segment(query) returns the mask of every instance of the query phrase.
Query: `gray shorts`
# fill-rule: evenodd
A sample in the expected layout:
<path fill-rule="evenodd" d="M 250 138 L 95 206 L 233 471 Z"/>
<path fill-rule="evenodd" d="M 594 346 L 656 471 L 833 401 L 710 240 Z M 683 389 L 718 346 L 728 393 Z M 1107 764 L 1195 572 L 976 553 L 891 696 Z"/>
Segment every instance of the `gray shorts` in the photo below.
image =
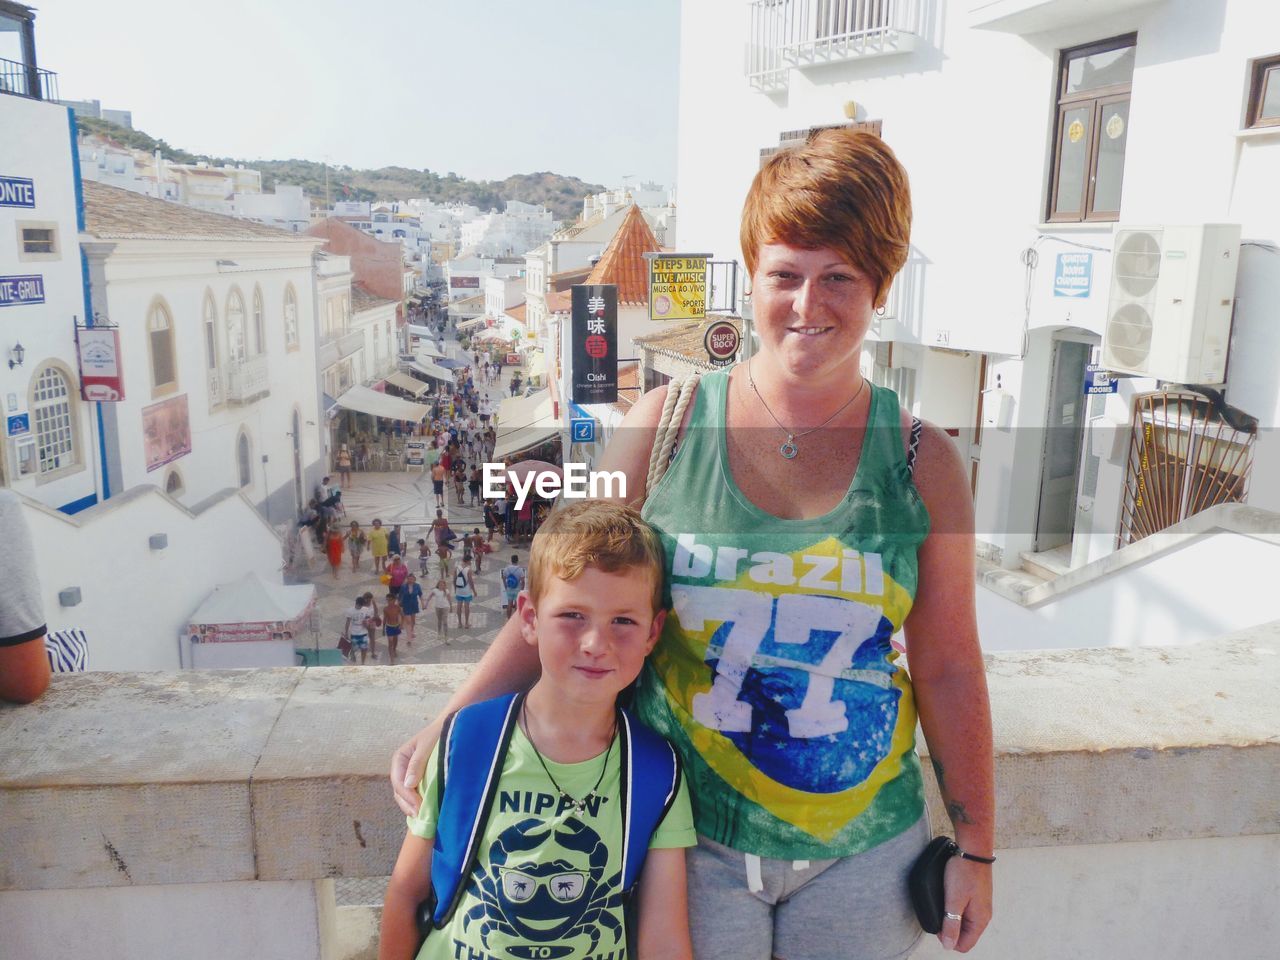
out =
<path fill-rule="evenodd" d="M 750 889 L 745 855 L 700 836 L 698 846 L 687 851 L 689 912 L 694 956 L 700 960 L 862 960 L 899 960 L 912 954 L 922 935 L 907 893 L 907 875 L 914 860 L 929 841 L 928 819 L 924 817 L 897 837 L 861 854 L 834 860 L 796 862 L 761 858 L 759 880 L 763 890 Z"/>

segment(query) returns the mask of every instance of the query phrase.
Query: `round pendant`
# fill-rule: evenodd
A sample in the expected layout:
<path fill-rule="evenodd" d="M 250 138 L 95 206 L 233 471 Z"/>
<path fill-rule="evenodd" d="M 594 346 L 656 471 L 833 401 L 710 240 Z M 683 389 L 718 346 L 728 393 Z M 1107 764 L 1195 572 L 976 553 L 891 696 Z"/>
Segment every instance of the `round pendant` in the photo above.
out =
<path fill-rule="evenodd" d="M 790 460 L 795 458 L 798 453 L 798 447 L 789 439 L 779 447 L 779 454 L 785 459 Z"/>

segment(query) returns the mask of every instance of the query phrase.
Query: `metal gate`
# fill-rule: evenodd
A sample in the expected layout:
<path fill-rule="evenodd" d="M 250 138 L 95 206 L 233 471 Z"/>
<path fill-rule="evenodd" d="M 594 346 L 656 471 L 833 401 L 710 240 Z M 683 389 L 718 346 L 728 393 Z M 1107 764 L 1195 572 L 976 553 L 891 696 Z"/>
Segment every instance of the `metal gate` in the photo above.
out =
<path fill-rule="evenodd" d="M 1228 423 L 1210 400 L 1196 392 L 1159 392 L 1136 395 L 1132 431 L 1117 546 L 1133 543 L 1221 502 L 1245 502 L 1257 430 L 1239 429 Z"/>

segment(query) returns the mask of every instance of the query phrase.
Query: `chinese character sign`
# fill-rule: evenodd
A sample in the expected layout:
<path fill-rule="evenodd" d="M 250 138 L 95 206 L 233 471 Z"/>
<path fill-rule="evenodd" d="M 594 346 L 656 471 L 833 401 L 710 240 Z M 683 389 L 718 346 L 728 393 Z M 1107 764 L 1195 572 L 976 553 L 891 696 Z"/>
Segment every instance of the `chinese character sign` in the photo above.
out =
<path fill-rule="evenodd" d="M 649 290 L 650 320 L 702 320 L 706 315 L 708 257 L 704 256 L 656 256 L 649 259 L 650 276 Z"/>
<path fill-rule="evenodd" d="M 572 287 L 572 335 L 571 400 L 576 403 L 606 403 L 617 401 L 617 288 L 613 285 L 577 285 Z"/>

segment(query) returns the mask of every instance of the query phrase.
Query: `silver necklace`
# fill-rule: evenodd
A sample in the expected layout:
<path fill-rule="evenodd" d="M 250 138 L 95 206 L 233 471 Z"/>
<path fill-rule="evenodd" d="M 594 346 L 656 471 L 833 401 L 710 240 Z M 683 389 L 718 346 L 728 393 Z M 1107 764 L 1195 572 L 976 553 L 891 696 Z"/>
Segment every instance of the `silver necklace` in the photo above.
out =
<path fill-rule="evenodd" d="M 615 722 L 597 781 L 590 791 L 580 799 L 574 797 L 562 788 L 551 773 L 532 736 L 527 708 L 527 699 L 521 704 L 525 733 L 544 771 L 561 798 L 573 806 L 581 814 L 593 798 L 600 798 L 596 791 L 600 787 L 607 769 L 617 729 L 617 721 L 615 713 Z"/>
<path fill-rule="evenodd" d="M 798 434 L 784 426 L 769 407 L 755 384 L 752 374 L 752 363 L 749 359 L 747 366 L 747 375 L 752 389 L 779 429 L 786 435 L 786 439 L 779 447 L 779 455 L 787 460 L 793 460 L 798 454 L 797 441 L 824 427 L 833 420 L 858 398 L 865 387 L 867 382 L 865 376 L 854 395 L 824 421 L 817 426 Z"/>

